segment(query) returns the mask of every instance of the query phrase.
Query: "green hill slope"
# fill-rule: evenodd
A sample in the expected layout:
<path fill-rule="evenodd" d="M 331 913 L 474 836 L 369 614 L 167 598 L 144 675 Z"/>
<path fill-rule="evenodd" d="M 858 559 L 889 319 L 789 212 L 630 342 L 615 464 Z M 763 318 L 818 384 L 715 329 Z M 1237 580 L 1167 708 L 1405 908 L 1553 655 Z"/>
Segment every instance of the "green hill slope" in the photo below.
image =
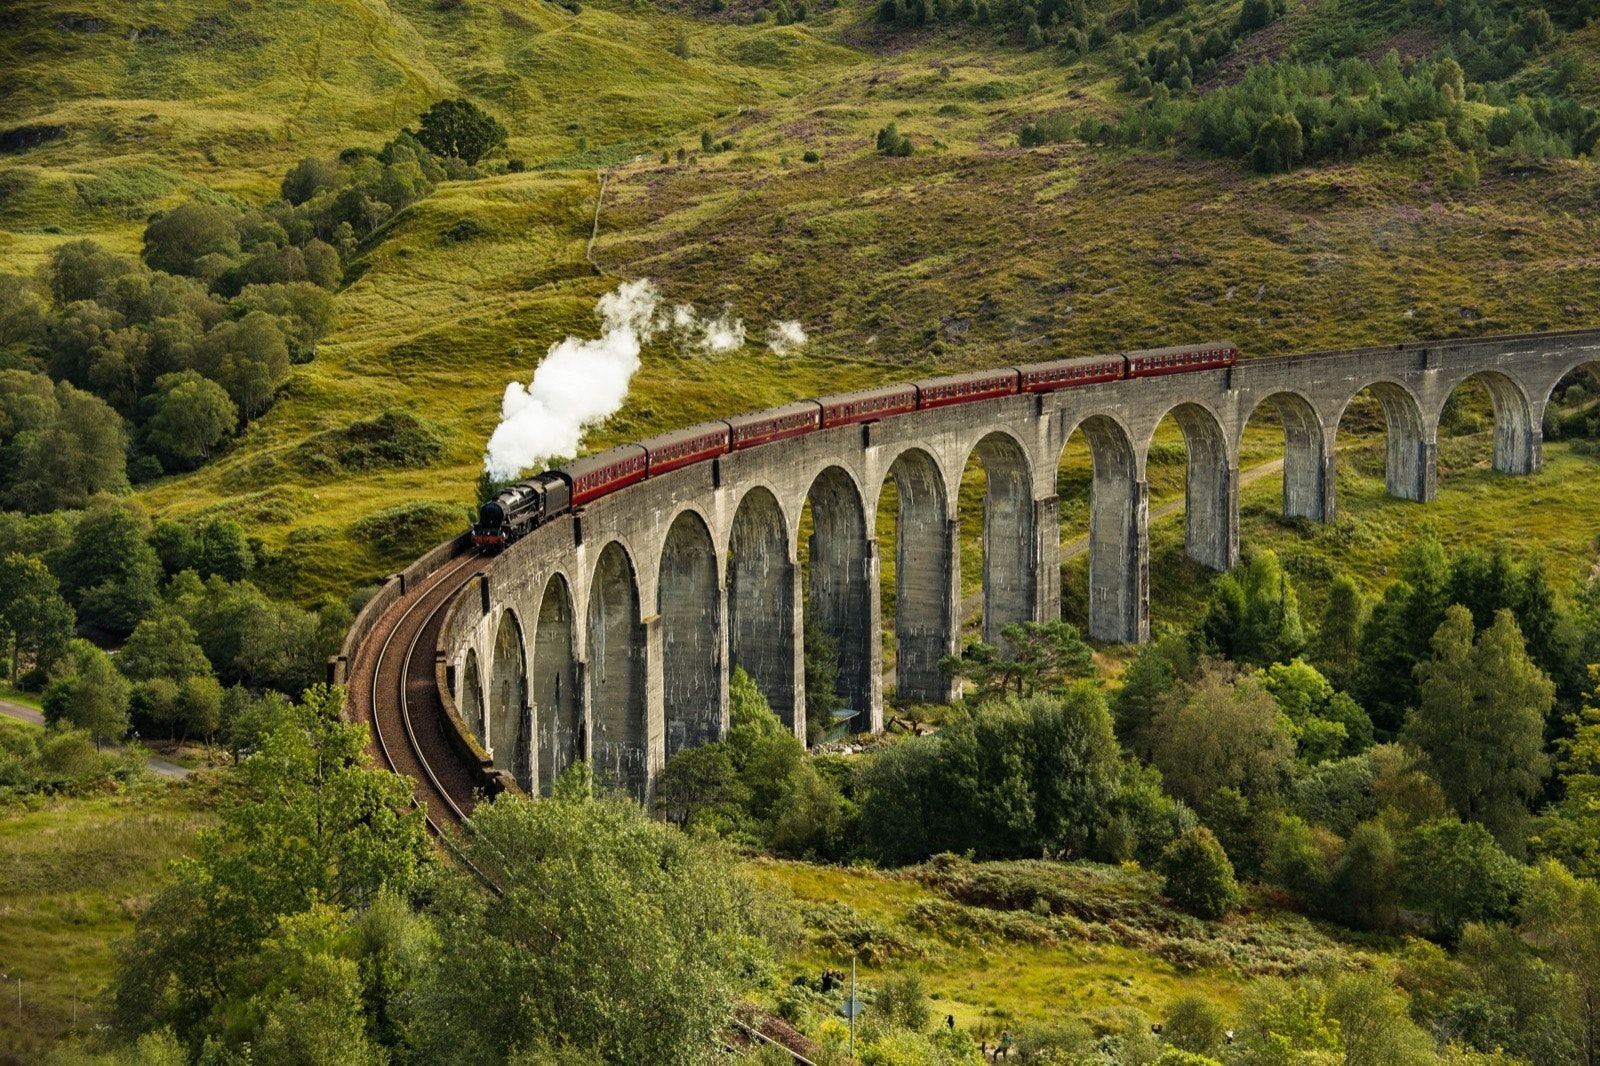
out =
<path fill-rule="evenodd" d="M 1466 156 L 1424 123 L 1402 128 L 1365 156 L 1261 177 L 1235 161 L 1201 158 L 1190 145 L 1016 147 L 1024 124 L 1139 113 L 1119 58 L 1233 25 L 1238 5 L 1195 0 L 1080 54 L 1064 21 L 1030 50 L 1008 6 L 990 24 L 886 29 L 866 6 L 834 7 L 781 26 L 752 7 L 559 6 L 503 0 L 317 4 L 96 3 L 42 0 L 7 11 L 0 53 L 0 270 L 34 270 L 57 243 L 84 236 L 133 252 L 148 213 L 196 196 L 265 203 L 289 165 L 307 155 L 382 143 L 434 99 L 466 93 L 504 121 L 523 172 L 448 183 L 389 221 L 361 250 L 337 299 L 341 322 L 268 413 L 208 467 L 142 490 L 152 508 L 175 515 L 226 507 L 278 553 L 270 583 L 301 598 L 356 586 L 394 568 L 416 544 L 461 521 L 506 381 L 526 378 L 545 348 L 566 334 L 593 332 L 593 301 L 623 278 L 653 277 L 667 298 L 745 319 L 751 345 L 716 356 L 661 340 L 650 345 L 625 409 L 590 440 L 596 447 L 727 410 L 917 372 L 1228 333 L 1251 355 L 1440 335 L 1574 326 L 1600 320 L 1600 189 L 1592 163 L 1489 154 L 1476 187 L 1456 181 Z M 1328 54 L 1427 56 L 1443 38 L 1386 5 L 1293 6 L 1198 80 L 1201 91 L 1232 83 L 1251 62 Z M 398 407 L 429 421 L 445 444 L 437 464 L 417 471 L 312 469 L 302 460 L 324 435 Z M 1595 101 L 1597 26 L 1562 34 L 1495 85 L 1495 94 L 1545 90 L 1558 75 L 1575 98 Z M 768 325 L 798 319 L 812 340 L 783 358 L 759 345 Z M 913 141 L 909 158 L 879 156 L 873 138 L 890 122 Z M 1126 4 L 1095 2 L 1088 17 L 1119 20 Z M 1483 120 L 1510 107 L 1485 98 L 1467 105 Z M 702 131 L 732 150 L 702 152 Z M 418 500 L 444 506 L 395 514 Z"/>

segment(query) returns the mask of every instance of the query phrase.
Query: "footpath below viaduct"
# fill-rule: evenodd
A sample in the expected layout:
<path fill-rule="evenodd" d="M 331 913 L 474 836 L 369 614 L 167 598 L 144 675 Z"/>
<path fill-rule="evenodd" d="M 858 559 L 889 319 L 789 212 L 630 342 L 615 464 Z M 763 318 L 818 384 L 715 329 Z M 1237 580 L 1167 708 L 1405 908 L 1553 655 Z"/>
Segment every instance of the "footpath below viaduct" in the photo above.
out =
<path fill-rule="evenodd" d="M 1436 492 L 1436 436 L 1441 413 L 1452 390 L 1471 378 L 1484 382 L 1494 403 L 1494 469 L 1517 476 L 1540 469 L 1543 413 L 1554 387 L 1573 370 L 1600 363 L 1600 330 L 1401 346 L 1244 361 L 1232 368 L 1136 379 L 919 411 L 740 451 L 628 487 L 549 523 L 482 565 L 447 611 L 438 635 L 438 675 L 446 716 L 528 792 L 545 792 L 569 763 L 587 757 L 597 772 L 642 798 L 670 755 L 724 734 L 730 670 L 745 668 L 789 727 L 805 737 L 803 633 L 808 616 L 838 645 L 839 689 L 859 728 L 882 728 L 880 559 L 874 521 L 886 483 L 897 489 L 894 664 L 901 696 L 939 702 L 954 695 L 936 662 L 959 649 L 961 586 L 957 501 L 962 473 L 976 456 L 988 479 L 983 520 L 983 623 L 990 640 L 1009 622 L 1060 616 L 1060 554 L 1056 476 L 1063 448 L 1081 433 L 1093 459 L 1088 560 L 1090 637 L 1105 642 L 1141 642 L 1149 630 L 1146 454 L 1159 423 L 1173 416 L 1187 442 L 1186 551 L 1196 561 L 1220 571 L 1238 562 L 1239 450 L 1246 423 L 1263 404 L 1275 408 L 1284 428 L 1283 511 L 1324 522 L 1335 515 L 1335 437 L 1342 413 L 1363 389 L 1376 396 L 1387 424 L 1387 489 L 1394 497 L 1427 502 Z M 809 501 L 808 543 L 801 552 L 802 513 Z"/>

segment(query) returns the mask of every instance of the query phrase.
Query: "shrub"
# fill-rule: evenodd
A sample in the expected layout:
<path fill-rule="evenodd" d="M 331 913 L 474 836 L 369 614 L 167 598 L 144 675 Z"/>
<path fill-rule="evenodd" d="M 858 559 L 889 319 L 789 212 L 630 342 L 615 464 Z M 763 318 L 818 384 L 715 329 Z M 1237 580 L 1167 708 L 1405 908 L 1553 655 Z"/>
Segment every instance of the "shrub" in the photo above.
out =
<path fill-rule="evenodd" d="M 1221 918 L 1235 908 L 1241 900 L 1240 890 L 1235 880 L 1233 868 L 1225 852 L 1212 833 L 1202 826 L 1190 830 L 1172 844 L 1162 856 L 1163 891 L 1176 906 L 1199 917 L 1211 919 Z"/>

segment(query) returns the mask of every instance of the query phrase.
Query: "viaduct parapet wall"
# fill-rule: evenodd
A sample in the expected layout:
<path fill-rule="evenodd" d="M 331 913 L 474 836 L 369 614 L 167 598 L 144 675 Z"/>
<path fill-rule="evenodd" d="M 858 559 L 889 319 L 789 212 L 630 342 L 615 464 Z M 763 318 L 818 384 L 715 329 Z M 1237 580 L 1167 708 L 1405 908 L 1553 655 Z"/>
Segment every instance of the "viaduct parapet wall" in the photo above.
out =
<path fill-rule="evenodd" d="M 954 694 L 936 662 L 957 650 L 962 618 L 957 504 L 962 473 L 976 455 L 985 469 L 983 623 L 989 640 L 1008 622 L 1059 618 L 1061 591 L 1056 471 L 1066 444 L 1081 433 L 1093 459 L 1088 559 L 1090 637 L 1105 642 L 1141 642 L 1149 631 L 1148 450 L 1159 423 L 1173 415 L 1187 444 L 1186 551 L 1212 569 L 1227 570 L 1239 560 L 1239 451 L 1246 423 L 1264 403 L 1276 408 L 1286 433 L 1282 507 L 1286 514 L 1327 522 L 1335 516 L 1335 439 L 1340 418 L 1355 395 L 1371 388 L 1388 423 L 1387 488 L 1392 496 L 1425 503 L 1436 495 L 1438 419 L 1451 392 L 1468 378 L 1482 380 L 1494 401 L 1494 469 L 1512 475 L 1540 469 L 1543 411 L 1555 386 L 1572 370 L 1600 361 L 1600 330 L 1323 353 L 1243 362 L 1232 368 L 1138 379 L 926 410 L 741 451 L 624 489 L 538 529 L 484 566 L 450 611 L 439 640 L 451 701 L 496 762 L 531 792 L 542 792 L 573 759 L 589 758 L 598 774 L 643 797 L 670 755 L 724 734 L 730 669 L 743 666 L 795 734 L 805 737 L 803 634 L 807 617 L 838 645 L 839 689 L 859 728 L 879 730 L 883 716 L 879 546 L 874 520 L 886 483 L 897 489 L 895 675 L 901 696 L 941 702 Z M 801 552 L 802 512 L 810 501 L 807 551 Z M 809 595 L 802 584 L 802 558 L 809 560 Z"/>

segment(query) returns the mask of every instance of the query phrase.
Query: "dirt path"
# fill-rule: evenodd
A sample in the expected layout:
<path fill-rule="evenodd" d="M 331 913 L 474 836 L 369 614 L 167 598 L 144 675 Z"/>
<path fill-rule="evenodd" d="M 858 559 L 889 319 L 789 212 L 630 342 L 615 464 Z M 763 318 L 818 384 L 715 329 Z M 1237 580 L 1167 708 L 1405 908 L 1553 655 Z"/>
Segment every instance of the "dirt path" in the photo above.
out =
<path fill-rule="evenodd" d="M 32 708 L 0 699 L 0 715 L 41 726 L 45 724 L 42 714 Z M 187 768 L 154 755 L 147 755 L 147 767 L 154 773 L 160 776 L 170 778 L 185 778 L 192 772 Z"/>

